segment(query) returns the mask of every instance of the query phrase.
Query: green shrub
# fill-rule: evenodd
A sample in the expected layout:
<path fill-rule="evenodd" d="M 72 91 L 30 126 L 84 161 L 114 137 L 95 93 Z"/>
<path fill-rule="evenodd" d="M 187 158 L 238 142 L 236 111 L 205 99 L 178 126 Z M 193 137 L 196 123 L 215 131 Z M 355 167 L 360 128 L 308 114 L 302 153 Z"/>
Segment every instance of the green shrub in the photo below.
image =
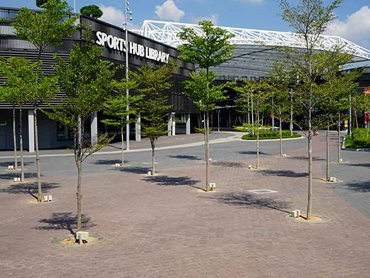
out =
<path fill-rule="evenodd" d="M 279 139 L 280 137 L 279 130 L 260 130 L 259 134 L 259 138 L 260 140 L 269 139 Z M 289 130 L 283 130 L 282 133 L 282 137 L 285 138 L 297 138 L 302 136 L 294 132 L 292 136 L 291 136 Z M 243 141 L 244 140 L 256 140 L 256 135 L 248 134 L 246 134 L 242 136 Z"/>
<path fill-rule="evenodd" d="M 256 125 L 249 124 L 247 123 L 242 124 L 244 125 L 238 126 L 234 126 L 234 129 L 238 131 L 248 132 L 252 132 L 257 129 Z M 272 127 L 268 126 L 260 126 L 259 129 L 262 130 L 268 130 Z"/>
<path fill-rule="evenodd" d="M 195 128 L 195 132 L 197 133 L 201 133 L 204 134 L 205 133 L 205 129 L 203 128 Z M 209 128 L 209 133 L 212 133 L 212 128 Z"/>
<path fill-rule="evenodd" d="M 352 137 L 351 139 L 348 135 L 346 139 L 345 146 L 348 148 L 370 148 L 370 130 L 369 130 L 365 128 L 357 128 L 359 129 L 354 129 L 352 133 Z"/>

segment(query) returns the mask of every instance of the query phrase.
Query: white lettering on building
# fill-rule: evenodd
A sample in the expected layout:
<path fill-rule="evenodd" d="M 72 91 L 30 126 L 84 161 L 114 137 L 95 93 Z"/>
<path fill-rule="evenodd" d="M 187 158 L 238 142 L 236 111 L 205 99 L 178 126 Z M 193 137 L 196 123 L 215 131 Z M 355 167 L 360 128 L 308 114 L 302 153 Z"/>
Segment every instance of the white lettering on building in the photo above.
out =
<path fill-rule="evenodd" d="M 169 54 L 150 47 L 146 47 L 140 44 L 133 42 L 129 42 L 128 45 L 129 54 L 136 55 L 134 56 L 144 57 L 148 59 L 163 63 L 168 63 L 169 59 Z M 96 43 L 101 46 L 105 46 L 111 49 L 119 51 L 126 52 L 126 42 L 124 39 L 120 38 L 98 31 L 96 34 L 97 39 Z"/>

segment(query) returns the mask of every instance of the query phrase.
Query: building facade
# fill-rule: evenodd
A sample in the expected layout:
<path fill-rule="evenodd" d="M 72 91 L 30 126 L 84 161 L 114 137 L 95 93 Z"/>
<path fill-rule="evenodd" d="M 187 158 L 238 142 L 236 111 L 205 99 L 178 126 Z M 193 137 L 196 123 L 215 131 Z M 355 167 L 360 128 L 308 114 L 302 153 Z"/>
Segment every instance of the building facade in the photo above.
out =
<path fill-rule="evenodd" d="M 128 32 L 128 58 L 129 68 L 133 70 L 147 62 L 159 65 L 173 60 L 180 66 L 173 76 L 172 81 L 173 85 L 169 93 L 169 101 L 172 107 L 168 117 L 169 136 L 181 133 L 190 133 L 192 129 L 191 120 L 197 113 L 195 106 L 183 95 L 182 83 L 194 69 L 194 64 L 184 62 L 178 59 L 179 54 L 176 48 L 166 45 L 132 32 Z M 125 31 L 118 27 L 99 20 L 81 16 L 79 21 L 90 26 L 96 43 L 104 47 L 102 58 L 108 60 L 117 65 L 125 65 L 126 60 L 125 47 Z M 0 55 L 2 59 L 10 57 L 22 57 L 33 60 L 37 60 L 37 53 L 35 47 L 28 42 L 17 38 L 14 34 L 14 29 L 11 25 L 19 9 L 7 8 L 0 8 Z M 41 149 L 66 147 L 72 143 L 72 138 L 68 128 L 50 119 L 39 111 L 39 145 Z M 47 48 L 42 55 L 43 69 L 46 74 L 53 74 L 54 58 L 55 54 L 66 59 L 73 45 L 82 41 L 81 32 L 75 32 L 71 38 L 66 38 L 60 46 Z M 12 105 L 0 102 L 0 150 L 13 148 L 12 125 Z M 24 147 L 31 152 L 34 150 L 33 116 L 31 108 L 27 103 L 24 107 L 23 120 Z M 109 128 L 103 125 L 100 120 L 104 115 L 100 113 L 93 113 L 89 127 L 92 138 L 100 132 L 106 132 Z M 140 140 L 140 125 L 131 124 L 130 129 L 131 139 Z M 63 92 L 59 92 L 51 102 L 52 106 L 63 100 Z M 117 71 L 116 78 L 124 78 L 126 72 L 122 69 Z M 48 109 L 48 104 L 41 104 L 41 109 Z M 0 76 L 0 85 L 4 81 Z M 115 133 L 114 129 L 109 131 Z"/>

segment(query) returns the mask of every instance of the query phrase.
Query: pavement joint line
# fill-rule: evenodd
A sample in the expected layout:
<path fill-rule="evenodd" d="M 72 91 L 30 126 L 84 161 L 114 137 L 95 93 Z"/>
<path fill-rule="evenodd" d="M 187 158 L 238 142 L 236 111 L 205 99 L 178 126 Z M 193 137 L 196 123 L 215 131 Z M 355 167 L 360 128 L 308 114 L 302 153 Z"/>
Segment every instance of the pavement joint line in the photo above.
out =
<path fill-rule="evenodd" d="M 176 149 L 194 147 L 203 146 L 205 142 L 201 141 L 199 142 L 184 144 L 169 146 L 159 147 L 155 151 Z M 254 142 L 257 140 L 244 140 L 239 136 L 230 136 L 232 137 L 214 139 L 209 142 L 209 144 L 215 144 L 231 142 L 240 141 L 246 142 L 247 141 Z M 71 157 L 75 155 L 72 153 L 64 153 L 60 154 L 41 154 L 40 157 Z M 100 151 L 93 154 L 94 156 L 99 155 L 104 155 L 117 154 L 121 153 L 121 150 L 117 151 Z M 129 153 L 146 152 L 151 151 L 151 148 L 141 148 L 143 149 L 125 150 L 125 153 Z M 290 138 L 282 139 L 285 141 L 289 140 L 293 140 L 304 139 L 305 137 L 304 136 L 297 138 Z M 270 139 L 266 140 L 259 140 L 265 142 L 274 141 L 278 141 L 281 139 Z M 1 159 L 12 159 L 14 156 L 4 156 L 0 158 Z M 36 155 L 24 155 L 24 158 L 34 158 Z"/>
<path fill-rule="evenodd" d="M 201 146 L 205 145 L 203 141 L 199 141 L 199 142 L 176 145 L 160 147 L 156 148 L 156 151 L 165 150 L 184 148 Z M 209 142 L 210 144 L 225 143 L 234 141 L 238 141 L 241 137 L 237 137 L 233 136 L 233 137 L 222 138 L 214 139 Z M 65 157 L 74 156 L 74 154 L 72 153 L 64 153 L 62 154 L 41 154 L 40 157 Z M 121 150 L 117 151 L 100 151 L 93 154 L 94 155 L 102 155 L 117 154 L 121 153 Z M 151 151 L 151 148 L 141 148 L 143 149 L 125 150 L 125 153 L 129 153 L 144 152 Z M 2 159 L 11 159 L 14 157 L 12 156 L 2 156 L 4 157 L 0 157 L 0 161 Z M 34 155 L 24 155 L 24 158 L 33 158 L 36 156 Z"/>

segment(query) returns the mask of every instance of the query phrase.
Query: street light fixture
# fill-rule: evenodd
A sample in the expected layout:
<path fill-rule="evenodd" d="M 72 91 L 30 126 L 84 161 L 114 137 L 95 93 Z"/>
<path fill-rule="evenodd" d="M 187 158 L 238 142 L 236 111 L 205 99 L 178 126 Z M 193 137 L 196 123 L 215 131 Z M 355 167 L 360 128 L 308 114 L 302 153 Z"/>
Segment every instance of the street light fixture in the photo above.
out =
<path fill-rule="evenodd" d="M 126 91 L 127 105 L 126 110 L 128 111 L 129 110 L 129 106 L 128 102 L 129 94 L 128 82 L 129 76 L 129 69 L 128 56 L 129 58 L 128 51 L 129 47 L 128 36 L 128 22 L 132 20 L 132 12 L 129 7 L 130 3 L 128 0 L 125 0 L 125 8 L 124 19 L 125 39 L 125 59 L 126 87 Z M 126 150 L 130 150 L 130 127 L 129 120 L 130 118 L 128 113 L 126 116 Z"/>

